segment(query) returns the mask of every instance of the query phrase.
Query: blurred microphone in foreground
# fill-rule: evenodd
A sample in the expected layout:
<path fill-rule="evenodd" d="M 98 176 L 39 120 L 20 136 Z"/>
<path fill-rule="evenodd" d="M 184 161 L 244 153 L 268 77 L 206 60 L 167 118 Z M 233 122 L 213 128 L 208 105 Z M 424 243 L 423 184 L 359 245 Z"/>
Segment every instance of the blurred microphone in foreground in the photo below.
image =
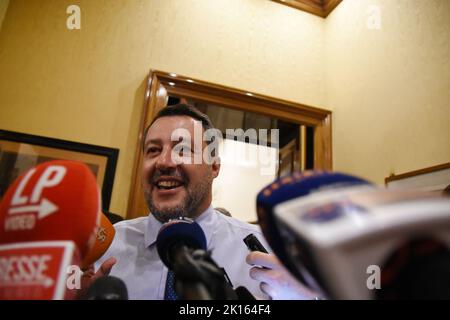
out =
<path fill-rule="evenodd" d="M 86 165 L 77 162 L 57 160 L 44 163 L 29 170 L 17 179 L 7 191 L 0 205 L 0 299 L 74 299 L 75 291 L 67 290 L 66 282 L 68 268 L 74 265 L 79 266 L 93 245 L 99 223 L 100 195 L 95 178 Z"/>
<path fill-rule="evenodd" d="M 120 279 L 116 277 L 112 276 L 102 276 L 94 281 L 90 287 L 86 296 L 85 299 L 90 300 L 128 300 L 128 292 L 124 282 Z"/>
<path fill-rule="evenodd" d="M 96 231 L 95 240 L 92 246 L 85 257 L 81 263 L 81 269 L 86 270 L 92 266 L 107 250 L 110 246 L 114 238 L 115 230 L 113 226 L 110 221 L 102 211 L 100 214 L 100 224 Z"/>
<path fill-rule="evenodd" d="M 77 292 L 77 299 L 92 299 L 92 294 L 88 297 L 90 288 L 93 285 L 102 278 L 108 277 L 111 269 L 116 262 L 115 258 L 110 258 L 100 269 L 95 272 L 94 264 L 108 249 L 110 247 L 115 235 L 115 230 L 109 218 L 101 211 L 100 218 L 100 225 L 97 229 L 95 240 L 93 245 L 81 263 L 80 267 L 83 272 L 81 279 L 81 288 Z M 100 299 L 104 301 L 109 299 Z M 124 299 L 128 299 L 128 296 Z"/>
<path fill-rule="evenodd" d="M 390 191 L 376 187 L 359 178 L 344 174 L 320 172 L 304 172 L 280 179 L 262 190 L 257 198 L 258 216 L 263 232 L 272 248 L 282 262 L 300 282 L 323 297 L 334 299 L 421 299 L 450 298 L 450 200 L 440 195 L 423 192 L 401 191 Z"/>

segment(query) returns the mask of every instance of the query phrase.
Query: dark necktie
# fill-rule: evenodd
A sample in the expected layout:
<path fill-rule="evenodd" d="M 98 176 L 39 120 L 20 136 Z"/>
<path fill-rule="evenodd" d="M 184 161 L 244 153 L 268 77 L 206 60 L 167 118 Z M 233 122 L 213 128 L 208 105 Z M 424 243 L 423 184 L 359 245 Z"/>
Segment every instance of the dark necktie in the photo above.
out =
<path fill-rule="evenodd" d="M 178 297 L 175 291 L 174 284 L 174 280 L 175 276 L 173 272 L 169 270 L 167 275 L 165 291 L 164 298 L 164 300 L 178 300 Z"/>

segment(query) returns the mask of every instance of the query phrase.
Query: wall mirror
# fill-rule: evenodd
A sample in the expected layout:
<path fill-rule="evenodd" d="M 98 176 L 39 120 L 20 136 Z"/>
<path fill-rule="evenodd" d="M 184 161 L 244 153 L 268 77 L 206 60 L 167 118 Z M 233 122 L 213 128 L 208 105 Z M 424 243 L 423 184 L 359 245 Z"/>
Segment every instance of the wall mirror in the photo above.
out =
<path fill-rule="evenodd" d="M 255 93 L 218 85 L 176 74 L 157 71 L 151 71 L 148 78 L 147 87 L 141 118 L 139 143 L 136 148 L 135 160 L 127 212 L 127 219 L 148 215 L 148 211 L 144 198 L 140 179 L 143 156 L 141 146 L 143 131 L 160 109 L 172 104 L 181 102 L 193 105 L 209 116 L 216 128 L 222 132 L 224 138 L 220 147 L 221 171 L 213 186 L 213 206 L 226 208 L 235 217 L 243 221 L 256 222 L 255 198 L 258 191 L 278 177 L 289 174 L 295 170 L 318 169 L 330 170 L 332 165 L 331 152 L 331 111 L 269 97 Z M 259 154 L 267 155 L 264 161 L 258 161 L 258 157 L 251 157 Z M 256 133 L 256 138 L 251 134 L 251 129 Z M 231 129 L 233 134 L 226 130 Z"/>

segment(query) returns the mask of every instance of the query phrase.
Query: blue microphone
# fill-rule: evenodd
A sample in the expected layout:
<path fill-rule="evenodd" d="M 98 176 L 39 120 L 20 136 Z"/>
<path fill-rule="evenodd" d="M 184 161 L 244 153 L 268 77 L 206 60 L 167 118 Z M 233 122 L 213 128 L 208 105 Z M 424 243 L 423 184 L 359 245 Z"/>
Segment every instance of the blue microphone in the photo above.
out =
<path fill-rule="evenodd" d="M 207 246 L 206 236 L 200 226 L 194 221 L 188 218 L 180 217 L 180 218 L 171 220 L 163 225 L 158 234 L 156 242 L 157 250 L 161 260 L 170 270 L 174 270 L 174 264 L 180 254 L 187 250 L 191 251 L 200 249 L 202 250 L 206 250 Z"/>
<path fill-rule="evenodd" d="M 175 289 L 179 298 L 189 300 L 222 300 L 237 299 L 236 293 L 233 290 L 231 285 L 226 278 L 223 269 L 218 266 L 211 257 L 207 250 L 207 242 L 204 232 L 198 224 L 189 218 L 178 218 L 165 223 L 159 231 L 156 242 L 157 250 L 160 257 L 163 262 L 175 275 Z"/>
<path fill-rule="evenodd" d="M 298 266 L 294 265 L 289 253 L 286 250 L 286 244 L 282 237 L 283 228 L 280 228 L 280 223 L 275 216 L 274 211 L 275 207 L 280 204 L 294 199 L 307 196 L 319 191 L 331 190 L 360 185 L 366 185 L 371 186 L 371 183 L 363 179 L 346 174 L 321 171 L 305 171 L 301 172 L 295 172 L 294 174 L 280 178 L 264 188 L 258 193 L 257 200 L 257 209 L 258 221 L 265 237 L 274 252 L 291 273 L 304 283 L 306 282 L 303 276 L 298 270 Z M 307 251 L 301 253 L 307 255 Z M 305 261 L 310 260 L 306 258 Z"/>

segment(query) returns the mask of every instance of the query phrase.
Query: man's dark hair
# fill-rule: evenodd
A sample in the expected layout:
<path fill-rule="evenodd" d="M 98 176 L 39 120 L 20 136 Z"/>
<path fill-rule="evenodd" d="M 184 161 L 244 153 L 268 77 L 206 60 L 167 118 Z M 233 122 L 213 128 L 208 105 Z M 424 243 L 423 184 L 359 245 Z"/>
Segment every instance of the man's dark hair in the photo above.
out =
<path fill-rule="evenodd" d="M 213 129 L 214 127 L 211 121 L 208 116 L 200 111 L 196 108 L 187 104 L 181 103 L 179 104 L 171 105 L 164 108 L 160 110 L 150 124 L 145 128 L 144 133 L 142 140 L 142 146 L 144 150 L 145 144 L 145 140 L 149 129 L 154 122 L 158 119 L 163 117 L 174 116 L 187 116 L 199 121 L 201 121 L 204 131 L 209 129 Z"/>

